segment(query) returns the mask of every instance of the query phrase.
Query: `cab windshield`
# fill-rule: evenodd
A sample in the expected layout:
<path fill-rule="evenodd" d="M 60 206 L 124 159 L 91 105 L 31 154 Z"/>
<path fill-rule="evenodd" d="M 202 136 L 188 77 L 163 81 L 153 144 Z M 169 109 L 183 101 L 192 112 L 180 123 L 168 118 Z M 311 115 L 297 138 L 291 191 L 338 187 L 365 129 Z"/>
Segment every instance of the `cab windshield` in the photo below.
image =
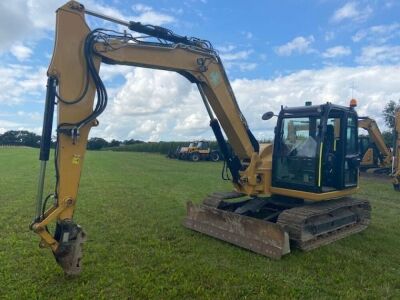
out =
<path fill-rule="evenodd" d="M 287 117 L 282 120 L 280 144 L 277 152 L 278 156 L 276 177 L 279 181 L 293 184 L 310 185 L 315 185 L 316 176 L 317 150 L 318 148 L 320 117 L 300 117 L 293 118 Z"/>

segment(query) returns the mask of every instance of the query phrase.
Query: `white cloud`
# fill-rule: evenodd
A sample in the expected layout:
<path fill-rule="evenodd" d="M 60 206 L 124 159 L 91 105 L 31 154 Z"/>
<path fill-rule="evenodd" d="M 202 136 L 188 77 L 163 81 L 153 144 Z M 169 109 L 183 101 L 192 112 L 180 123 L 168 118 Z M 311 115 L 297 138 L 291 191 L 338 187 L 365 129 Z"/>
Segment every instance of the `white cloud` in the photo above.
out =
<path fill-rule="evenodd" d="M 158 25 L 158 26 L 166 24 L 175 22 L 175 18 L 172 16 L 154 11 L 146 11 L 137 16 L 133 17 L 135 21 L 147 24 Z"/>
<path fill-rule="evenodd" d="M 400 83 L 399 65 L 393 66 L 357 67 L 329 67 L 318 70 L 304 70 L 288 75 L 269 80 L 254 80 L 238 79 L 231 84 L 240 106 L 250 126 L 255 132 L 257 137 L 272 137 L 273 121 L 261 122 L 261 115 L 267 111 L 279 112 L 281 105 L 294 106 L 304 105 L 305 101 L 311 101 L 315 104 L 320 104 L 330 101 L 336 104 L 347 105 L 352 93 L 351 88 L 353 81 L 356 87 L 353 92 L 355 97 L 359 100 L 358 113 L 363 116 L 367 115 L 377 119 L 379 125 L 384 126 L 381 114 L 384 103 L 392 99 L 400 99 L 400 91 L 398 87 Z"/>
<path fill-rule="evenodd" d="M 19 117 L 23 117 L 25 121 L 26 120 L 37 121 L 41 121 L 43 116 L 42 115 L 41 113 L 37 112 L 31 112 L 21 111 L 17 111 L 16 115 Z"/>
<path fill-rule="evenodd" d="M 114 79 L 115 77 L 119 76 L 123 76 L 133 70 L 131 66 L 121 65 L 112 65 L 102 64 L 100 68 L 100 75 L 103 81 L 110 81 Z"/>
<path fill-rule="evenodd" d="M 14 105 L 16 104 L 34 100 L 41 100 L 44 89 L 45 91 L 46 79 L 46 69 L 42 67 L 37 69 L 28 66 L 18 65 L 8 65 L 0 68 L 0 85 L 2 88 L 2 93 L 0 93 L 0 104 L 10 105 Z"/>
<path fill-rule="evenodd" d="M 0 1 L 0 52 L 2 52 L 9 49 L 12 44 L 17 40 L 22 40 L 31 30 L 34 25 L 31 19 L 26 17 L 26 13 L 28 10 L 28 6 L 26 1 L 20 0 L 16 0 L 14 1 Z"/>
<path fill-rule="evenodd" d="M 245 51 L 231 52 L 221 52 L 220 56 L 223 61 L 230 61 L 247 59 L 249 56 L 253 51 L 254 50 L 243 50 Z"/>
<path fill-rule="evenodd" d="M 36 41 L 55 29 L 56 9 L 67 2 L 64 0 L 14 0 L 12 1 L 0 1 L 0 29 L 0 53 L 7 51 L 14 45 L 26 40 L 31 41 Z M 133 20 L 140 22 L 156 25 L 160 25 L 175 22 L 175 18 L 167 14 L 159 12 L 149 7 L 142 4 L 137 4 L 135 10 L 137 14 L 132 16 L 126 15 L 116 8 L 112 6 L 106 5 L 93 0 L 81 0 L 82 4 L 94 11 L 120 19 L 128 21 Z M 88 24 L 101 24 L 106 23 L 98 19 L 93 23 L 94 18 L 92 16 Z M 114 27 L 107 21 L 108 26 Z"/>
<path fill-rule="evenodd" d="M 224 67 L 228 70 L 235 69 L 241 70 L 239 71 L 243 72 L 255 70 L 258 66 L 258 64 L 253 62 L 237 61 L 228 61 L 230 60 L 223 62 L 224 63 Z"/>
<path fill-rule="evenodd" d="M 275 51 L 278 55 L 283 56 L 289 56 L 295 53 L 303 54 L 304 53 L 311 53 L 316 51 L 310 47 L 313 42 L 314 42 L 315 38 L 311 35 L 307 37 L 299 36 L 295 38 L 291 41 L 281 46 L 275 48 Z"/>
<path fill-rule="evenodd" d="M 346 20 L 354 21 L 358 22 L 362 22 L 369 18 L 370 16 L 373 12 L 372 8 L 368 5 L 364 7 L 361 7 L 360 3 L 354 2 L 348 2 L 343 6 L 336 10 L 331 18 L 331 21 L 337 23 Z"/>
<path fill-rule="evenodd" d="M 134 138 L 146 140 L 172 140 L 211 138 L 212 133 L 208 125 L 208 117 L 196 88 L 179 75 L 175 73 L 142 69 L 134 69 L 124 66 L 110 66 L 102 65 L 101 74 L 107 85 L 113 85 L 109 88 L 110 102 L 105 114 L 100 117 L 101 125 L 93 131 L 93 135 L 119 139 Z M 244 114 L 258 137 L 264 137 L 272 132 L 274 122 L 263 122 L 259 119 L 264 111 L 271 110 L 278 112 L 280 105 L 300 105 L 309 100 L 319 103 L 329 100 L 346 105 L 351 92 L 351 82 L 356 82 L 355 96 L 359 98 L 359 110 L 361 114 L 378 118 L 383 101 L 400 98 L 398 87 L 400 86 L 399 72 L 400 52 L 399 46 L 364 47 L 358 59 L 361 64 L 398 63 L 393 66 L 368 66 L 353 68 L 328 67 L 320 70 L 302 71 L 268 80 L 264 79 L 252 80 L 238 79 L 231 83 Z M 40 37 L 40 33 L 54 31 L 55 9 L 66 1 L 34 0 L 25 1 L 15 0 L 6 4 L 0 3 L 0 28 L 11 28 L 0 32 L 0 51 L 18 45 L 25 47 L 31 43 L 23 44 L 19 43 L 32 35 Z M 0 85 L 3 91 L 0 95 L 0 104 L 17 106 L 27 102 L 43 101 L 46 77 L 46 69 L 19 65 L 2 65 L 0 69 Z M 256 63 L 249 61 L 252 54 L 259 55 L 251 49 L 239 49 L 232 45 L 220 48 L 221 54 L 227 64 L 240 70 L 252 70 L 257 67 Z M 31 121 L 40 124 L 40 117 L 37 113 L 29 114 L 19 107 L 20 112 L 15 114 L 21 121 L 10 122 L 5 116 L 0 121 L 0 130 L 26 128 L 39 131 L 39 126 L 29 126 Z M 275 50 L 282 55 L 316 52 L 311 46 L 314 41 L 313 36 L 296 38 Z M 157 18 L 156 24 L 174 22 L 173 18 L 166 14 L 161 14 L 150 7 L 143 5 L 132 11 L 146 23 L 153 23 L 152 18 Z M 120 18 L 138 20 L 127 16 L 117 9 L 88 0 L 83 3 L 92 9 Z M 19 58 L 23 60 L 30 57 L 29 50 L 20 49 Z M 119 89 L 113 81 L 116 77 L 125 79 L 125 83 Z M 341 52 L 330 50 L 331 56 Z"/>
<path fill-rule="evenodd" d="M 152 9 L 151 7 L 140 3 L 133 5 L 132 8 L 134 11 L 141 12 L 151 11 Z"/>
<path fill-rule="evenodd" d="M 390 64 L 396 64 L 400 62 L 400 46 L 394 46 L 385 45 L 381 46 L 371 46 L 363 47 L 361 51 L 361 55 L 356 58 L 356 62 L 360 64 L 367 65 Z"/>
<path fill-rule="evenodd" d="M 222 53 L 230 52 L 234 50 L 235 48 L 236 50 L 236 46 L 235 46 L 231 44 L 223 46 L 217 46 L 216 49 Z"/>
<path fill-rule="evenodd" d="M 241 71 L 251 71 L 256 69 L 258 65 L 257 63 L 239 63 L 238 66 Z"/>
<path fill-rule="evenodd" d="M 11 47 L 11 54 L 16 57 L 18 61 L 24 61 L 30 57 L 32 55 L 33 51 L 29 48 L 25 46 L 22 44 L 16 44 Z"/>
<path fill-rule="evenodd" d="M 62 0 L 57 0 L 53 1 L 49 0 L 27 0 L 26 2 L 28 7 L 27 14 L 28 19 L 32 22 L 35 29 L 54 30 L 55 18 L 55 10 L 59 7 L 66 3 Z M 22 13 L 26 14 L 26 10 Z"/>
<path fill-rule="evenodd" d="M 271 79 L 235 79 L 231 84 L 242 111 L 252 129 L 258 138 L 271 138 L 273 134 L 274 121 L 261 121 L 261 115 L 265 112 L 271 110 L 278 113 L 281 105 L 294 106 L 303 105 L 305 101 L 312 101 L 315 105 L 330 101 L 337 104 L 346 105 L 351 97 L 353 82 L 355 87 L 353 94 L 360 101 L 357 110 L 360 115 L 373 117 L 383 127 L 381 112 L 384 102 L 393 99 L 400 99 L 400 80 L 399 65 L 391 66 L 335 67 L 328 67 L 318 70 L 305 70 Z M 208 116 L 195 85 L 190 85 L 183 77 L 174 73 L 136 68 L 124 76 L 128 79 L 121 89 L 111 101 L 107 110 L 100 118 L 100 126 L 92 131 L 94 136 L 100 136 L 110 139 L 114 138 L 123 139 L 132 138 L 146 140 L 185 140 L 207 138 L 214 138 L 208 123 Z"/>
<path fill-rule="evenodd" d="M 178 120 L 177 124 L 175 125 L 174 130 L 181 131 L 185 131 L 200 130 L 202 131 L 209 126 L 209 119 L 203 114 L 199 112 L 195 112 L 186 117 L 182 120 Z"/>
<path fill-rule="evenodd" d="M 400 37 L 400 23 L 395 22 L 391 24 L 385 25 L 380 25 L 374 26 L 364 29 L 357 31 L 355 35 L 352 36 L 352 40 L 355 42 L 359 42 L 363 40 L 366 40 L 372 43 L 377 44 L 381 44 L 385 43 L 390 40 L 395 38 Z"/>
<path fill-rule="evenodd" d="M 121 139 L 132 138 L 152 141 L 161 139 L 166 140 L 173 138 L 178 140 L 187 139 L 197 139 L 209 137 L 208 128 L 209 119 L 196 86 L 191 84 L 179 74 L 172 72 L 152 70 L 140 68 L 131 68 L 130 72 L 121 71 L 127 81 L 111 100 L 105 114 L 100 117 L 101 126 L 93 131 L 94 136 L 102 136 L 106 138 L 117 138 Z"/>
<path fill-rule="evenodd" d="M 226 69 L 230 70 L 231 69 L 238 69 L 241 71 L 249 71 L 253 70 L 257 67 L 257 63 L 253 62 L 249 62 L 250 55 L 255 51 L 252 49 L 243 50 L 239 51 L 235 51 L 237 46 L 229 45 L 221 46 L 217 47 L 218 51 Z"/>
<path fill-rule="evenodd" d="M 241 34 L 247 39 L 252 39 L 253 37 L 253 33 L 248 31 L 242 31 Z"/>
<path fill-rule="evenodd" d="M 390 9 L 399 4 L 397 0 L 386 0 L 384 4 L 384 7 L 388 9 Z"/>
<path fill-rule="evenodd" d="M 17 130 L 17 128 L 20 128 L 24 126 L 26 124 L 15 122 L 14 122 L 6 120 L 1 120 L 0 118 L 0 133 L 3 133 L 8 130 Z"/>
<path fill-rule="evenodd" d="M 329 31 L 327 32 L 326 32 L 324 37 L 325 41 L 330 41 L 334 39 L 335 37 L 335 33 L 333 31 Z"/>
<path fill-rule="evenodd" d="M 347 56 L 351 54 L 351 50 L 349 47 L 341 46 L 336 46 L 326 49 L 326 51 L 321 55 L 325 58 L 333 58 L 338 57 Z"/>
<path fill-rule="evenodd" d="M 7 131 L 12 130 L 25 130 L 36 133 L 37 134 L 41 134 L 41 128 L 42 127 L 33 125 L 34 123 L 30 122 L 25 119 L 21 119 L 21 122 L 20 120 L 12 121 L 0 119 L 0 134 L 2 134 Z M 13 115 L 14 119 L 18 119 L 18 115 Z"/>
<path fill-rule="evenodd" d="M 138 22 L 140 22 L 146 24 L 150 24 L 159 26 L 162 25 L 175 22 L 176 21 L 174 17 L 170 15 L 156 11 L 152 7 L 142 4 L 139 3 L 132 6 L 132 10 L 139 14 L 134 16 L 133 16 L 131 20 Z"/>
<path fill-rule="evenodd" d="M 12 1 L 0 1 L 0 29 L 0 52 L 8 51 L 13 45 L 22 43 L 22 41 L 35 41 L 43 37 L 49 32 L 55 31 L 55 22 L 56 16 L 55 12 L 57 8 L 65 4 L 66 0 L 14 0 Z M 91 0 L 88 1 L 84 0 L 81 2 L 90 6 L 93 4 L 93 9 L 101 8 L 100 12 L 105 13 L 114 13 L 114 17 L 116 15 L 121 16 L 121 14 L 107 6 L 102 6 L 97 4 Z"/>
<path fill-rule="evenodd" d="M 132 71 L 126 74 L 126 84 L 115 97 L 114 102 L 114 109 L 116 114 L 121 115 L 139 116 L 154 113 L 161 113 L 178 104 L 181 100 L 182 94 L 187 96 L 191 89 L 184 78 L 177 74 L 164 71 L 155 71 L 139 68 L 132 72 Z M 171 89 L 169 86 L 169 82 L 171 81 L 175 82 Z"/>

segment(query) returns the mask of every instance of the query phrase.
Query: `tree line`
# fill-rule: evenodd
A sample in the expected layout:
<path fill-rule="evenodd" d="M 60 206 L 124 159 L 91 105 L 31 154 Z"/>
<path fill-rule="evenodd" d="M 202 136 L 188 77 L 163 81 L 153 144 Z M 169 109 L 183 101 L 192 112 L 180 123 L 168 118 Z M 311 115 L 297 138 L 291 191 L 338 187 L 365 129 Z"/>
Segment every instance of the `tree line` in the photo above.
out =
<path fill-rule="evenodd" d="M 131 151 L 134 149 L 138 151 L 149 152 L 164 152 L 168 149 L 182 143 L 178 142 L 167 142 L 147 143 L 140 140 L 130 139 L 121 141 L 114 139 L 109 142 L 103 138 L 93 137 L 88 140 L 87 149 L 90 150 L 100 150 L 106 148 L 110 148 Z M 25 130 L 10 130 L 0 135 L 0 145 L 19 146 L 24 146 L 38 148 L 40 147 L 40 142 L 41 136 Z M 385 142 L 388 146 L 393 147 L 394 135 L 393 137 L 394 121 L 394 116 L 396 109 L 400 109 L 400 101 L 390 101 L 387 103 L 382 111 L 385 123 L 390 130 L 382 132 Z M 52 146 L 54 147 L 55 143 L 55 139 L 53 139 Z"/>
<path fill-rule="evenodd" d="M 10 130 L 0 135 L 0 145 L 5 146 L 24 146 L 28 147 L 39 148 L 40 144 L 41 136 L 35 133 L 24 130 Z M 103 138 L 93 137 L 88 140 L 87 146 L 88 150 L 99 150 L 103 148 L 113 147 L 117 147 L 121 145 L 131 145 L 135 144 L 144 143 L 143 141 L 131 139 L 129 140 L 119 141 L 114 139 L 109 142 Z M 53 148 L 55 144 L 55 138 L 53 138 L 52 143 Z"/>

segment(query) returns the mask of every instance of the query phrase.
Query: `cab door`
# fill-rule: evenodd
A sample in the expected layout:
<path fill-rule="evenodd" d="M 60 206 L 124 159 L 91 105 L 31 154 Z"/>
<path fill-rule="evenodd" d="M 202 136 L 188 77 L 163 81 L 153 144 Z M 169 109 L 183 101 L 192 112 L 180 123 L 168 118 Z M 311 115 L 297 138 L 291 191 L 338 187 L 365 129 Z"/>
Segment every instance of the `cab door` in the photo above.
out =
<path fill-rule="evenodd" d="M 344 173 L 344 186 L 345 188 L 357 186 L 358 182 L 360 159 L 358 151 L 358 118 L 356 112 L 348 112 L 346 119 L 345 144 L 345 150 Z"/>

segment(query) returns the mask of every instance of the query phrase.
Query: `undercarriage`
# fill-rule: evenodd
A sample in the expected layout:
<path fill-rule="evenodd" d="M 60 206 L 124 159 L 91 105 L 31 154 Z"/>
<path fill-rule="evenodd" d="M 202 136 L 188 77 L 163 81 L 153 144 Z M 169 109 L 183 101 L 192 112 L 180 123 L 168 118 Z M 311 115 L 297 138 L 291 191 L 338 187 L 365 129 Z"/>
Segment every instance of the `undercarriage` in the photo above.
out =
<path fill-rule="evenodd" d="M 243 194 L 232 192 L 226 193 L 215 193 L 209 196 L 199 205 L 194 205 L 190 201 L 187 205 L 187 216 L 184 221 L 184 226 L 266 256 L 277 259 L 290 252 L 290 248 L 294 247 L 306 251 L 322 246 L 364 230 L 369 225 L 371 208 L 368 201 L 349 197 L 345 197 L 338 199 L 313 203 L 295 199 L 276 197 L 260 198 L 262 197 L 244 198 Z"/>

